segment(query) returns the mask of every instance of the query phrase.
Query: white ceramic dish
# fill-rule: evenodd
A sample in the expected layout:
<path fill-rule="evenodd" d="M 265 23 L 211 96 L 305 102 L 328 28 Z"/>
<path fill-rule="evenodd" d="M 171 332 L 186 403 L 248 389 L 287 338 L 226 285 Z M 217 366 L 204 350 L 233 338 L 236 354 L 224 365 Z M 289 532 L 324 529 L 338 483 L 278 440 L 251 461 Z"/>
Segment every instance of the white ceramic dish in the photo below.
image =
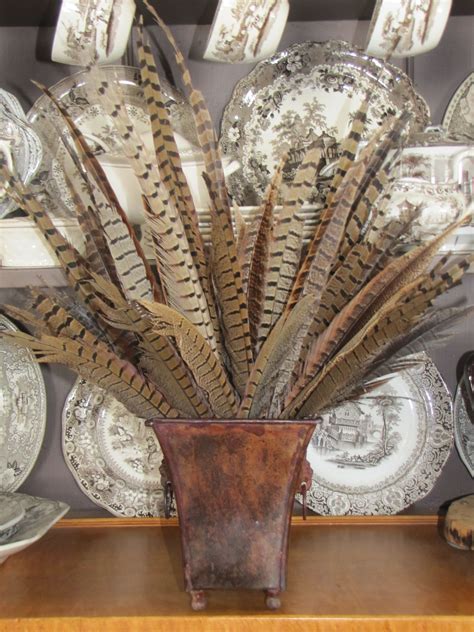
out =
<path fill-rule="evenodd" d="M 134 0 L 62 0 L 61 8 L 58 19 L 52 50 L 52 60 L 64 64 L 85 66 L 95 59 L 100 63 L 112 63 L 120 59 L 125 51 L 135 12 L 135 5 Z"/>
<path fill-rule="evenodd" d="M 20 504 L 24 511 L 24 517 L 19 523 L 17 531 L 10 537 L 8 541 L 0 545 L 0 565 L 4 563 L 8 557 L 23 550 L 31 545 L 41 538 L 57 521 L 67 513 L 69 506 L 65 503 L 53 500 L 35 497 L 24 494 L 16 494 L 0 493 L 0 502 L 5 498 L 13 498 Z"/>
<path fill-rule="evenodd" d="M 41 96 L 35 103 L 27 116 L 31 124 L 43 139 L 46 150 L 37 176 L 32 180 L 32 185 L 52 217 L 75 217 L 74 202 L 66 183 L 64 173 L 78 186 L 80 193 L 79 175 L 64 145 L 64 140 L 69 138 L 66 126 L 54 107 L 45 96 Z M 120 160 L 122 155 L 121 144 L 112 119 L 104 112 L 95 89 L 91 84 L 89 72 L 81 71 L 55 84 L 50 90 L 68 110 L 75 123 L 88 140 L 98 159 L 107 162 Z M 116 82 L 120 87 L 128 114 L 147 148 L 152 152 L 153 144 L 149 119 L 137 69 L 123 66 L 103 66 L 101 70 L 110 82 Z M 177 91 L 163 81 L 163 89 L 174 130 L 182 140 L 184 156 L 194 155 L 194 148 L 197 144 L 193 117 L 191 108 Z"/>
<path fill-rule="evenodd" d="M 232 63 L 254 63 L 271 55 L 276 51 L 285 27 L 289 11 L 289 0 L 220 0 L 215 13 L 204 55 L 205 59 L 213 61 Z"/>
<path fill-rule="evenodd" d="M 371 103 L 369 108 L 366 135 L 371 135 L 389 114 L 399 113 L 404 107 L 413 113 L 412 131 L 425 128 L 429 119 L 428 107 L 421 97 L 415 92 L 408 77 L 396 68 L 361 52 L 345 42 L 330 41 L 322 43 L 306 42 L 295 45 L 258 64 L 249 74 L 236 85 L 231 99 L 224 112 L 221 129 L 221 145 L 225 156 L 240 161 L 242 171 L 229 178 L 229 190 L 238 205 L 258 204 L 282 154 L 288 151 L 289 157 L 284 174 L 285 181 L 291 180 L 303 156 L 306 147 L 316 140 L 324 137 L 329 163 L 337 156 L 339 143 L 348 131 L 352 115 L 358 110 L 362 101 L 370 95 Z"/>
<path fill-rule="evenodd" d="M 413 56 L 430 51 L 437 46 L 444 32 L 451 8 L 452 0 L 377 0 L 369 28 L 366 50 L 369 54 L 385 58 L 390 57 L 402 57 Z"/>
<path fill-rule="evenodd" d="M 0 419 L 0 491 L 12 492 L 19 488 L 31 471 L 38 457 L 44 437 L 46 422 L 46 395 L 44 382 L 39 366 L 29 350 L 22 348 L 3 338 L 0 341 L 0 400 L 2 411 Z M 14 331 L 18 328 L 4 316 L 0 315 L 0 329 Z"/>
<path fill-rule="evenodd" d="M 474 142 L 474 72 L 471 72 L 458 87 L 450 100 L 443 118 L 442 124 L 449 132 L 457 134 L 463 134 Z"/>
<path fill-rule="evenodd" d="M 135 517 L 164 516 L 164 495 L 159 468 L 163 457 L 161 450 L 152 429 L 145 426 L 144 420 L 134 416 L 112 397 L 84 380 L 77 379 L 64 405 L 62 444 L 65 461 L 80 488 L 92 501 L 118 516 Z"/>
<path fill-rule="evenodd" d="M 319 514 L 343 515 L 348 514 L 395 514 L 426 495 L 431 490 L 445 463 L 453 444 L 453 420 L 451 398 L 448 390 L 435 366 L 424 354 L 420 367 L 399 373 L 387 384 L 371 392 L 371 397 L 365 400 L 345 403 L 323 415 L 323 422 L 315 431 L 308 450 L 307 456 L 313 470 L 313 483 L 307 495 L 307 506 Z"/>

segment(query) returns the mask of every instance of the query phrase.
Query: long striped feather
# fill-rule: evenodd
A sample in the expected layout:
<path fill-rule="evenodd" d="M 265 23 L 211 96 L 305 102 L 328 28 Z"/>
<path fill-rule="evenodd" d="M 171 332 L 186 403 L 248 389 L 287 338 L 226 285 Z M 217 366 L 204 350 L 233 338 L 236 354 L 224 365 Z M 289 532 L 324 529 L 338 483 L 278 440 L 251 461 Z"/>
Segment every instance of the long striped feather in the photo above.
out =
<path fill-rule="evenodd" d="M 140 417 L 147 418 L 163 417 L 170 418 L 181 417 L 180 413 L 171 407 L 156 387 L 131 364 L 121 359 L 111 352 L 86 345 L 64 336 L 56 337 L 44 335 L 39 339 L 21 332 L 2 332 L 0 336 L 6 336 L 14 342 L 33 351 L 39 363 L 61 363 L 76 371 L 79 375 L 100 387 L 110 392 L 133 413 Z"/>
<path fill-rule="evenodd" d="M 206 392 L 213 415 L 220 418 L 236 417 L 237 405 L 233 390 L 223 369 L 208 343 L 193 324 L 177 312 L 161 304 L 142 301 L 142 305 L 152 315 L 153 329 L 160 335 L 174 338 L 181 355 L 193 374 L 196 383 Z"/>

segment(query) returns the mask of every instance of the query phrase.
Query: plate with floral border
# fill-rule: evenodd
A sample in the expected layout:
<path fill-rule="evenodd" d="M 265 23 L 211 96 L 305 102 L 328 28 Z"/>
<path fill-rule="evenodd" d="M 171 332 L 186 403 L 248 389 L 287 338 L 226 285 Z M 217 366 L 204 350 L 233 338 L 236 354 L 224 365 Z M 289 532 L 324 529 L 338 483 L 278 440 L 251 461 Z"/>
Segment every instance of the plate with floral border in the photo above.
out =
<path fill-rule="evenodd" d="M 65 142 L 69 142 L 69 132 L 58 110 L 44 94 L 34 104 L 27 115 L 27 119 L 33 128 L 43 140 L 44 152 L 43 159 L 31 183 L 52 217 L 76 217 L 73 198 L 67 185 L 64 173 L 68 175 L 73 183 L 80 182 L 79 175 L 65 146 Z M 66 107 L 74 122 L 84 135 L 94 153 L 100 161 L 102 154 L 111 160 L 122 157 L 121 142 L 113 121 L 105 112 L 87 70 L 83 70 L 62 80 L 50 88 L 50 92 Z M 138 69 L 125 66 L 101 66 L 101 71 L 109 81 L 120 86 L 126 110 L 137 131 L 144 141 L 145 146 L 151 150 L 153 143 L 148 112 Z M 184 140 L 180 153 L 183 160 L 194 157 L 197 141 L 191 106 L 187 103 L 179 92 L 166 82 L 162 82 L 162 89 L 166 99 L 165 104 L 168 109 L 174 129 Z"/>
<path fill-rule="evenodd" d="M 454 424 L 455 444 L 461 459 L 474 479 L 474 423 L 469 416 L 467 406 L 467 397 L 464 392 L 464 386 L 462 382 L 458 384 L 455 396 L 454 405 Z"/>
<path fill-rule="evenodd" d="M 366 515 L 395 514 L 423 497 L 431 491 L 447 459 L 453 445 L 453 420 L 451 396 L 436 367 L 426 354 L 418 354 L 419 362 L 409 369 L 395 374 L 393 379 L 371 392 L 370 397 L 356 401 L 349 401 L 326 412 L 315 431 L 308 448 L 307 457 L 313 470 L 313 483 L 307 494 L 307 506 L 318 514 L 343 515 Z"/>
<path fill-rule="evenodd" d="M 443 118 L 442 125 L 450 132 L 464 135 L 474 141 L 474 72 L 471 72 L 455 91 L 448 105 Z"/>
<path fill-rule="evenodd" d="M 157 517 L 165 515 L 165 498 L 159 469 L 163 458 L 161 450 L 152 429 L 145 426 L 144 420 L 128 412 L 122 404 L 98 387 L 78 378 L 69 394 L 64 406 L 62 420 L 62 447 L 65 460 L 79 487 L 93 502 L 118 516 L 133 517 Z"/>
<path fill-rule="evenodd" d="M 5 338 L 0 338 L 0 409 L 2 413 L 0 417 L 0 491 L 12 492 L 19 488 L 29 475 L 37 459 L 43 442 L 46 425 L 46 395 L 45 386 L 41 371 L 31 352 L 14 344 Z M 17 331 L 17 327 L 7 318 L 0 314 L 0 331 Z"/>
<path fill-rule="evenodd" d="M 290 181 L 303 156 L 305 148 L 318 139 L 323 141 L 329 164 L 338 156 L 340 140 L 347 134 L 353 116 L 369 94 L 370 100 L 365 136 L 370 136 L 382 123 L 387 116 L 398 113 L 405 108 L 413 113 L 411 131 L 422 130 L 429 121 L 429 110 L 427 104 L 415 91 L 408 77 L 399 69 L 366 54 L 344 41 L 310 42 L 296 44 L 260 63 L 237 84 L 223 115 L 220 142 L 224 154 L 240 162 L 243 168 L 229 179 L 229 191 L 238 205 L 259 203 L 276 165 L 285 151 L 289 153 L 283 181 Z"/>

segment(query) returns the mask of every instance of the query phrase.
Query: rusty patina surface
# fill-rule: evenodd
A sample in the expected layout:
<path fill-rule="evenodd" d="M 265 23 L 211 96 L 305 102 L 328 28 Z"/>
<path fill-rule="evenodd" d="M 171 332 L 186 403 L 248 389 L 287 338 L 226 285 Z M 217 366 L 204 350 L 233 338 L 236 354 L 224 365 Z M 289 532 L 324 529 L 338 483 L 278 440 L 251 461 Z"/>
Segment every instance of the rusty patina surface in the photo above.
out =
<path fill-rule="evenodd" d="M 285 588 L 289 528 L 295 491 L 299 489 L 302 465 L 308 443 L 314 428 L 314 421 L 178 421 L 156 420 L 152 422 L 170 470 L 179 514 L 186 590 L 193 592 L 211 589 L 263 589 L 272 597 L 267 605 L 276 604 L 275 595 Z"/>

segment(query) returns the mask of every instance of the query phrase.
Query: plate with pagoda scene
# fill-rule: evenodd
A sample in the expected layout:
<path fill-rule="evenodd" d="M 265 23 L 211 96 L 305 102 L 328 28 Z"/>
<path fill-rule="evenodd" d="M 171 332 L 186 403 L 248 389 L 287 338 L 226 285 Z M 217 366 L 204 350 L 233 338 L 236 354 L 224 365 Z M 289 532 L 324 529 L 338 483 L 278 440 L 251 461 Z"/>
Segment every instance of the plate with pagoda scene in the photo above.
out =
<path fill-rule="evenodd" d="M 453 417 L 451 396 L 435 365 L 425 354 L 420 354 L 417 363 L 408 369 L 394 374 L 391 379 L 362 399 L 349 401 L 327 411 L 314 432 L 307 454 L 313 473 L 312 485 L 307 494 L 307 506 L 318 514 L 341 515 L 349 514 L 362 515 L 395 514 L 428 494 L 433 487 L 445 463 L 453 445 Z"/>
<path fill-rule="evenodd" d="M 309 41 L 293 45 L 258 64 L 248 75 L 238 82 L 223 115 L 220 142 L 224 155 L 238 161 L 243 168 L 229 177 L 228 186 L 235 203 L 242 205 L 259 203 L 281 157 L 287 152 L 288 157 L 284 171 L 284 182 L 290 182 L 307 148 L 316 141 L 322 144 L 328 164 L 334 161 L 340 153 L 340 141 L 348 134 L 353 117 L 365 99 L 370 99 L 367 120 L 363 137 L 368 138 L 379 128 L 387 117 L 407 109 L 411 114 L 410 131 L 422 130 L 429 121 L 429 110 L 425 102 L 415 91 L 408 77 L 397 68 L 365 53 L 342 41 L 313 42 Z M 316 189 L 308 203 L 314 203 L 319 199 Z"/>

